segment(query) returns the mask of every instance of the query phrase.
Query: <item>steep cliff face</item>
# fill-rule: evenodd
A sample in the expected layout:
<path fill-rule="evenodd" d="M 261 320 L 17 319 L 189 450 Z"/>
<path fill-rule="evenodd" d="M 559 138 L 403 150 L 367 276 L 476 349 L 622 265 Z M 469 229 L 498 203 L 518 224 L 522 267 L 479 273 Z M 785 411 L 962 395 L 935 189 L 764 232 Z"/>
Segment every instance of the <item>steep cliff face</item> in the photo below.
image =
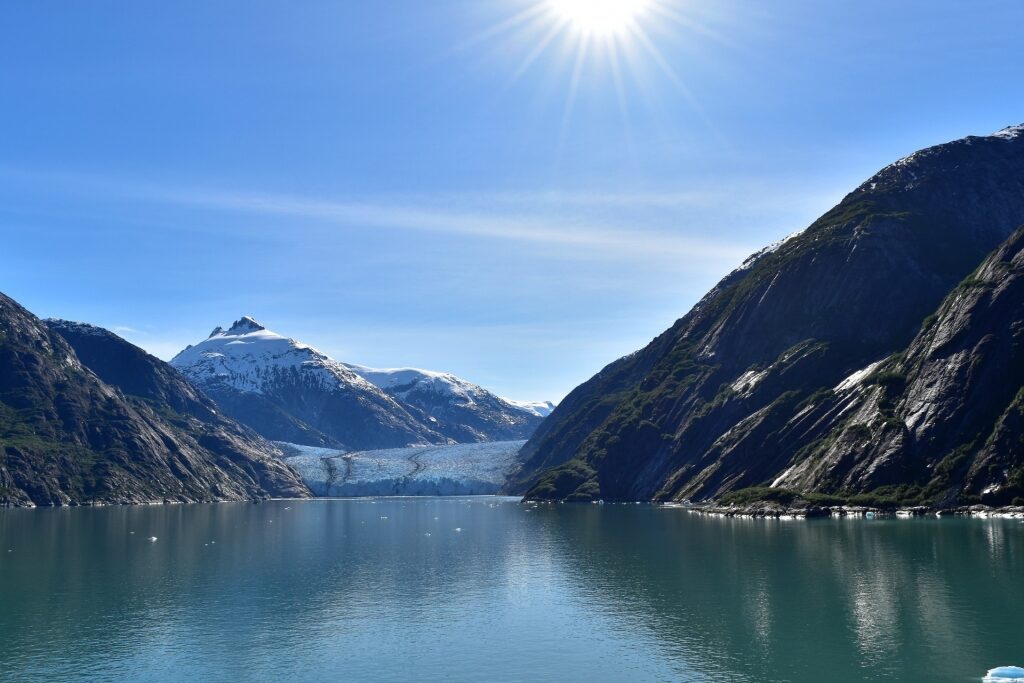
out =
<path fill-rule="evenodd" d="M 0 293 L 0 505 L 48 505 L 94 503 L 134 503 L 168 500 L 180 502 L 247 499 L 272 495 L 301 496 L 310 494 L 299 478 L 277 458 L 281 452 L 252 433 L 216 414 L 208 401 L 185 384 L 164 364 L 106 331 L 53 324 L 71 339 L 82 343 L 84 353 L 110 381 L 104 381 L 83 362 L 66 339 L 9 298 Z M 123 362 L 119 377 L 110 370 Z"/>
<path fill-rule="evenodd" d="M 971 137 L 923 150 L 884 168 L 804 231 L 755 255 L 712 290 L 688 314 L 642 350 L 615 362 L 566 397 L 523 449 L 524 466 L 511 480 L 510 489 L 538 498 L 605 499 L 706 498 L 734 489 L 773 481 L 793 460 L 799 451 L 828 431 L 840 408 L 823 399 L 854 372 L 904 348 L 951 289 L 1024 221 L 1024 131 L 1020 126 L 986 137 Z M 793 415 L 806 413 L 804 421 L 793 423 Z"/>
<path fill-rule="evenodd" d="M 836 392 L 835 404 L 844 408 L 832 421 L 835 426 L 805 448 L 773 483 L 777 486 L 803 490 L 871 490 L 885 487 L 900 498 L 932 503 L 965 502 L 1008 504 L 1024 497 L 1024 320 L 1024 231 L 1022 227 L 952 292 L 905 350 L 875 365 L 863 379 Z"/>

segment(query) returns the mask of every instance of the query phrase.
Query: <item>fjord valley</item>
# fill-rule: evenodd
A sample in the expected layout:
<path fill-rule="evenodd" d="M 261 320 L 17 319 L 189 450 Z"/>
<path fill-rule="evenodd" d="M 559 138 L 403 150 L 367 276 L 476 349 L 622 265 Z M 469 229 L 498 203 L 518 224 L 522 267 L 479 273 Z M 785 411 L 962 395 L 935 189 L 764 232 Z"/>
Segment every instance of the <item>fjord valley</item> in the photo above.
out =
<path fill-rule="evenodd" d="M 537 500 L 597 501 L 757 501 L 945 507 L 1024 504 L 1021 415 L 1024 362 L 1017 337 L 1023 324 L 1020 285 L 1024 237 L 1024 125 L 929 147 L 884 167 L 806 229 L 752 255 L 648 347 L 614 362 L 575 390 L 558 406 L 512 402 L 450 373 L 407 368 L 379 369 L 342 362 L 245 317 L 163 362 L 106 330 L 83 323 L 40 321 L 9 299 L 4 300 L 4 416 L 2 477 L 5 504 L 219 500 L 267 496 L 492 494 L 503 490 Z"/>
<path fill-rule="evenodd" d="M 0 2 L 0 683 L 275 681 L 625 683 L 1024 683 L 1024 87 L 1024 2 L 936 0 L 485 0 L 105 2 Z"/>

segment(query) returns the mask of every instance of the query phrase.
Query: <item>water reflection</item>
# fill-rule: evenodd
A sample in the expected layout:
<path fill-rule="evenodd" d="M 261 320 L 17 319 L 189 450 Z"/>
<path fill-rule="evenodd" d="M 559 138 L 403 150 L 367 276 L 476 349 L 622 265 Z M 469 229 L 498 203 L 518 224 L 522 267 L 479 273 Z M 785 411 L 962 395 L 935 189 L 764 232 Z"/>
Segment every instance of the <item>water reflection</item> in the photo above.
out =
<path fill-rule="evenodd" d="M 818 680 L 828 666 L 828 680 L 922 680 L 927 671 L 937 680 L 976 679 L 994 662 L 1024 660 L 1024 648 L 1018 638 L 1018 613 L 1024 604 L 1024 525 L 1007 520 L 884 520 L 871 521 L 817 520 L 794 523 L 772 521 L 697 517 L 678 510 L 621 507 L 616 513 L 560 506 L 550 510 L 546 531 L 560 538 L 554 545 L 566 563 L 566 575 L 576 576 L 576 589 L 640 624 L 667 657 L 681 651 L 699 671 L 728 671 L 733 680 Z M 998 538 L 999 555 L 989 552 Z"/>
<path fill-rule="evenodd" d="M 968 680 L 999 663 L 1023 661 L 1016 616 L 1024 602 L 1024 525 L 1006 520 L 820 520 L 792 522 L 706 518 L 652 506 L 521 506 L 511 501 L 476 499 L 322 501 L 67 510 L 0 511 L 0 666 L 11 680 L 187 679 L 316 680 L 343 674 L 350 679 L 398 680 L 419 679 L 786 681 L 826 680 Z"/>

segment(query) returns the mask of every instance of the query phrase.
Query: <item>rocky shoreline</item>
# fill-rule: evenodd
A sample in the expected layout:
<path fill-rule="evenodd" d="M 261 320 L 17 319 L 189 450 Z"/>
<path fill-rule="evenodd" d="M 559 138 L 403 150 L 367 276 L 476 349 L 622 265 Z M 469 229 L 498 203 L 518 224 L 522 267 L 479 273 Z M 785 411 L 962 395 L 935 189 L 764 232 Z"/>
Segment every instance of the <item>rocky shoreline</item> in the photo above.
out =
<path fill-rule="evenodd" d="M 1013 506 L 993 507 L 980 504 L 939 508 L 923 506 L 896 508 L 882 508 L 847 505 L 824 506 L 811 504 L 788 506 L 773 502 L 761 502 L 744 505 L 723 505 L 712 503 L 691 504 L 687 503 L 664 503 L 663 507 L 684 509 L 689 512 L 712 516 L 750 518 L 798 519 L 831 517 L 838 518 L 860 518 L 893 517 L 903 518 L 933 516 L 938 517 L 959 517 L 1024 519 L 1024 506 Z"/>

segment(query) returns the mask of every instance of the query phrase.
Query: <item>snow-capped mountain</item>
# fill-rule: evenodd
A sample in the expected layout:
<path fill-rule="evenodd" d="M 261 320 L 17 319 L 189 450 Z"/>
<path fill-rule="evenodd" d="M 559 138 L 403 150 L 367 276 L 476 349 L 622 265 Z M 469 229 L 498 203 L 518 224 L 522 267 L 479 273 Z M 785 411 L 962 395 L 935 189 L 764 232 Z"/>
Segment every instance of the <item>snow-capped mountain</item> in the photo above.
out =
<path fill-rule="evenodd" d="M 502 398 L 477 385 L 448 373 L 411 368 L 379 369 L 347 364 L 347 368 L 381 389 L 411 410 L 422 412 L 437 430 L 461 443 L 500 440 L 526 439 L 536 428 L 543 416 L 536 410 L 529 409 Z"/>
<path fill-rule="evenodd" d="M 225 412 L 269 438 L 299 444 L 353 450 L 528 438 L 542 419 L 537 413 L 519 408 L 476 385 L 449 374 L 412 369 L 378 370 L 338 362 L 312 347 L 269 330 L 250 317 L 242 317 L 227 330 L 217 327 L 205 341 L 185 349 L 170 362 L 217 402 Z"/>
<path fill-rule="evenodd" d="M 515 407 L 539 417 L 547 417 L 556 407 L 554 403 L 550 401 L 517 401 L 505 398 L 505 401 Z"/>
<path fill-rule="evenodd" d="M 387 394 L 346 367 L 312 347 L 270 331 L 252 318 L 243 317 L 226 330 L 218 327 L 201 343 L 188 347 L 172 359 L 171 364 L 211 397 L 228 414 L 274 440 L 350 449 L 383 448 L 450 443 L 449 439 L 420 420 Z"/>

